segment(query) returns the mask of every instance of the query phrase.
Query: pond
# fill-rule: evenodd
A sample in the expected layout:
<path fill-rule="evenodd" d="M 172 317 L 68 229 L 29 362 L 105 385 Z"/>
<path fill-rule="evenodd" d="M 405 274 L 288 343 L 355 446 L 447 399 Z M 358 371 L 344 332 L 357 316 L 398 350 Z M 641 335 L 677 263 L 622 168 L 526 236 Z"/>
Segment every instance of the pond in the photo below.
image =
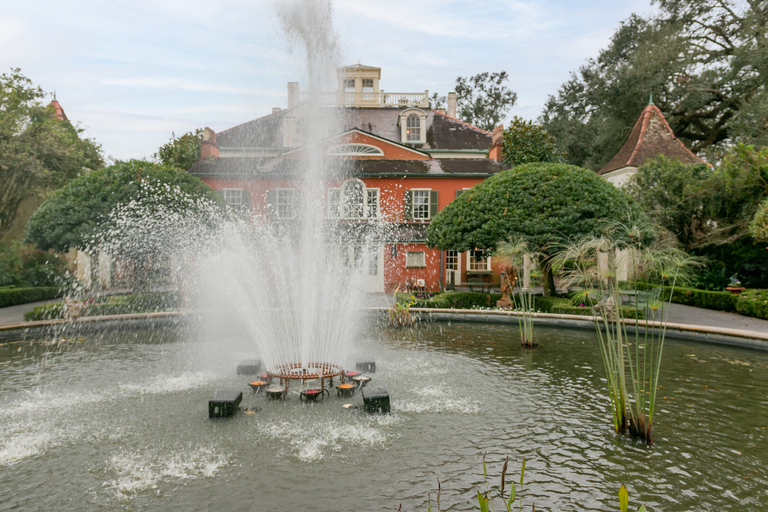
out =
<path fill-rule="evenodd" d="M 516 326 L 436 323 L 405 330 L 371 328 L 357 348 L 356 356 L 375 360 L 378 367 L 371 384 L 387 388 L 392 400 L 392 415 L 348 414 L 340 406 L 347 401 L 362 405 L 360 394 L 348 400 L 332 395 L 318 404 L 302 404 L 295 395 L 276 403 L 251 393 L 234 368 L 239 360 L 250 357 L 245 340 L 212 340 L 194 330 L 153 329 L 112 332 L 54 344 L 22 343 L 0 345 L 0 510 L 397 510 L 427 510 L 428 495 L 434 499 L 441 481 L 441 510 L 477 510 L 476 491 L 484 488 L 481 457 L 486 456 L 490 485 L 498 485 L 503 459 L 510 457 L 510 480 L 518 479 L 523 456 L 527 460 L 523 498 L 527 511 L 534 502 L 537 510 L 616 510 L 618 487 L 624 482 L 630 491 L 630 511 L 645 503 L 650 511 L 768 510 L 768 353 L 669 339 L 665 348 L 653 446 L 614 434 L 596 341 L 591 331 L 539 328 L 540 348 L 524 350 L 514 343 Z M 243 389 L 243 404 L 263 407 L 254 416 L 241 413 L 229 420 L 208 420 L 207 401 L 217 389 Z"/>

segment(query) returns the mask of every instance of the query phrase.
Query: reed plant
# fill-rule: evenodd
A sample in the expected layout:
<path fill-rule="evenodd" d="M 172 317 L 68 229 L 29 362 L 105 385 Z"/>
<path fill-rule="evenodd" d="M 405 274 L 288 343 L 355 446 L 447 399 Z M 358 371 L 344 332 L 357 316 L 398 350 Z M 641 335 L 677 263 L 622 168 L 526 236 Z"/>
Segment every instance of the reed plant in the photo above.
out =
<path fill-rule="evenodd" d="M 398 297 L 399 287 L 394 291 L 394 302 L 388 309 L 388 319 L 391 326 L 396 327 L 409 327 L 413 325 L 415 321 L 415 319 L 410 309 L 416 300 L 412 295 L 402 299 Z"/>
<path fill-rule="evenodd" d="M 692 276 L 691 269 L 699 262 L 676 247 L 671 241 L 648 226 L 619 223 L 610 226 L 602 235 L 585 237 L 567 245 L 556 256 L 554 265 L 570 288 L 581 288 L 574 296 L 574 300 L 591 305 L 594 311 L 593 317 L 606 378 L 616 432 L 627 432 L 652 444 L 652 428 L 658 382 L 666 332 L 668 307 L 675 287 Z M 624 297 L 635 297 L 635 306 L 644 308 L 643 318 L 623 318 Z M 633 283 L 640 279 L 660 285 L 656 291 L 638 290 Z M 627 273 L 629 285 L 620 286 L 619 273 Z M 668 290 L 668 294 L 661 295 L 661 289 Z"/>
<path fill-rule="evenodd" d="M 508 239 L 497 244 L 496 255 L 502 261 L 502 265 L 505 270 L 502 276 L 502 285 L 507 284 L 514 309 L 518 313 L 517 318 L 522 346 L 532 347 L 538 344 L 534 337 L 535 307 L 535 296 L 530 288 L 525 288 L 520 279 L 524 272 L 526 255 L 534 262 L 537 256 L 528 249 L 527 243 L 522 239 Z"/>

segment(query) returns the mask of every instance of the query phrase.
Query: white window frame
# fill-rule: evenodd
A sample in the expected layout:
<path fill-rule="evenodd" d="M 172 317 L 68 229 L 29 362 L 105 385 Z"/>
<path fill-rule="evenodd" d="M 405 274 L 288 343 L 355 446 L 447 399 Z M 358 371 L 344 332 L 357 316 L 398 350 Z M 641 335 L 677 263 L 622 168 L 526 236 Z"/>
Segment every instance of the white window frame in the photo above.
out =
<path fill-rule="evenodd" d="M 471 250 L 466 252 L 467 257 L 466 258 L 467 263 L 466 266 L 466 270 L 470 272 L 473 271 L 492 271 L 491 262 L 491 255 L 485 257 L 486 261 L 485 267 L 483 269 L 474 257 L 473 254 L 475 251 Z M 484 251 L 477 251 L 478 252 L 486 252 Z"/>
<path fill-rule="evenodd" d="M 406 251 L 406 268 L 426 268 L 426 252 L 422 250 L 423 251 Z"/>
<path fill-rule="evenodd" d="M 329 188 L 327 192 L 327 213 L 329 218 L 341 218 L 341 210 L 342 192 L 341 188 Z"/>
<path fill-rule="evenodd" d="M 366 188 L 365 199 L 366 200 L 365 207 L 365 218 L 372 219 L 378 219 L 380 215 L 380 188 Z M 371 197 L 374 196 L 375 200 L 372 205 Z"/>
<path fill-rule="evenodd" d="M 460 269 L 459 264 L 459 251 L 446 250 L 446 270 L 457 271 Z"/>
<path fill-rule="evenodd" d="M 374 220 L 379 218 L 381 205 L 380 202 L 380 188 L 368 188 L 363 181 L 355 178 L 351 178 L 344 181 L 339 188 L 329 188 L 327 191 L 327 214 L 329 218 L 349 220 Z M 362 216 L 346 216 L 346 200 L 344 192 L 345 185 L 351 181 L 356 181 L 363 185 L 363 190 L 362 194 L 363 202 Z M 375 197 L 375 201 L 371 202 L 371 196 Z"/>
<path fill-rule="evenodd" d="M 284 188 L 280 189 L 275 189 L 275 215 L 277 219 L 292 219 L 296 217 L 296 190 L 291 188 Z M 281 211 L 281 207 L 290 209 L 289 210 L 290 215 L 283 215 Z M 290 195 L 290 201 L 284 201 L 286 195 Z"/>
<path fill-rule="evenodd" d="M 426 143 L 426 121 L 427 115 L 423 110 L 415 108 L 410 108 L 400 113 L 399 120 L 401 131 L 401 142 L 404 144 L 422 144 Z M 408 120 L 410 115 L 416 115 L 419 121 L 418 134 L 418 138 L 409 137 L 409 133 Z"/>
<path fill-rule="evenodd" d="M 362 78 L 361 81 L 361 91 L 364 93 L 373 93 L 374 91 L 374 82 L 373 78 Z M 368 83 L 369 81 L 370 85 L 368 88 L 366 85 L 367 81 Z"/>
<path fill-rule="evenodd" d="M 430 193 L 433 189 L 411 189 L 411 209 L 412 219 L 420 221 L 426 220 L 430 220 L 429 210 L 430 204 Z M 426 193 L 426 203 L 422 204 L 418 204 L 418 206 L 426 206 L 425 216 L 416 216 L 417 208 L 417 203 L 416 199 L 417 193 Z"/>
<path fill-rule="evenodd" d="M 384 152 L 378 147 L 370 144 L 352 143 L 347 144 L 341 144 L 330 147 L 325 153 L 329 156 L 358 157 L 359 156 L 365 157 L 378 156 L 384 156 Z"/>
<path fill-rule="evenodd" d="M 340 207 L 341 213 L 341 217 L 346 219 L 359 220 L 365 218 L 367 203 L 367 194 L 365 184 L 362 180 L 352 178 L 342 182 Z M 353 197 L 349 192 L 355 188 L 359 191 L 359 197 Z M 359 215 L 354 214 L 359 208 Z M 355 199 L 354 203 L 351 199 Z"/>
<path fill-rule="evenodd" d="M 234 208 L 241 208 L 247 204 L 243 202 L 243 198 L 247 191 L 241 188 L 223 188 L 222 191 L 223 197 L 226 204 Z M 236 196 L 238 200 L 233 200 L 235 197 L 235 192 L 237 192 Z"/>
<path fill-rule="evenodd" d="M 353 78 L 344 78 L 342 82 L 342 84 L 343 92 L 348 93 L 352 93 L 356 92 L 356 80 Z M 348 87 L 351 83 L 351 91 L 349 87 Z"/>

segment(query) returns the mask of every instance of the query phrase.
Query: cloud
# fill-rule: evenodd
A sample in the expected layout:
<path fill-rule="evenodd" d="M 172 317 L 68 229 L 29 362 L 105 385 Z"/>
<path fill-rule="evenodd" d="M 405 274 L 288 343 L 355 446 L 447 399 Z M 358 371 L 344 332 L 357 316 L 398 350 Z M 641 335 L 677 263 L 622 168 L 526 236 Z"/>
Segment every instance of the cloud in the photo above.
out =
<path fill-rule="evenodd" d="M 195 82 L 184 79 L 165 77 L 141 77 L 137 78 L 115 79 L 107 79 L 102 82 L 104 85 L 129 87 L 134 88 L 167 89 L 168 88 L 187 91 L 212 93 L 231 94 L 241 94 L 258 96 L 281 97 L 286 95 L 285 91 L 252 89 L 245 87 L 235 87 L 226 85 Z"/>

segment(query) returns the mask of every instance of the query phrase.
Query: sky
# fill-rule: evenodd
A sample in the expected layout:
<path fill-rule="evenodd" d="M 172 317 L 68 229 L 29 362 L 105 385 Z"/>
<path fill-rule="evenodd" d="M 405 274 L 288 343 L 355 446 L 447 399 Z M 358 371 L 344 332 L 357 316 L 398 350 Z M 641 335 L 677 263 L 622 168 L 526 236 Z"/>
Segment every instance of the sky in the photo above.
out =
<path fill-rule="evenodd" d="M 269 113 L 273 107 L 287 107 L 287 81 L 301 81 L 305 68 L 301 53 L 284 35 L 276 14 L 278 0 L 231 0 L 224 2 L 193 0 L 30 0 L 6 3 L 0 15 L 0 74 L 16 68 L 49 93 L 46 103 L 56 96 L 70 120 L 103 146 L 105 155 L 112 159 L 149 158 L 173 136 L 206 126 L 217 132 Z M 619 23 L 634 13 L 647 16 L 655 10 L 648 0 L 585 0 L 578 2 L 563 0 L 497 0 L 493 1 L 411 0 L 336 0 L 333 4 L 333 29 L 339 39 L 343 64 L 361 63 L 382 68 L 380 87 L 386 91 L 415 92 L 427 90 L 444 94 L 453 89 L 457 77 L 504 70 L 510 75 L 508 86 L 519 98 L 509 114 L 536 120 L 550 95 L 554 95 L 571 74 L 608 44 Z"/>

